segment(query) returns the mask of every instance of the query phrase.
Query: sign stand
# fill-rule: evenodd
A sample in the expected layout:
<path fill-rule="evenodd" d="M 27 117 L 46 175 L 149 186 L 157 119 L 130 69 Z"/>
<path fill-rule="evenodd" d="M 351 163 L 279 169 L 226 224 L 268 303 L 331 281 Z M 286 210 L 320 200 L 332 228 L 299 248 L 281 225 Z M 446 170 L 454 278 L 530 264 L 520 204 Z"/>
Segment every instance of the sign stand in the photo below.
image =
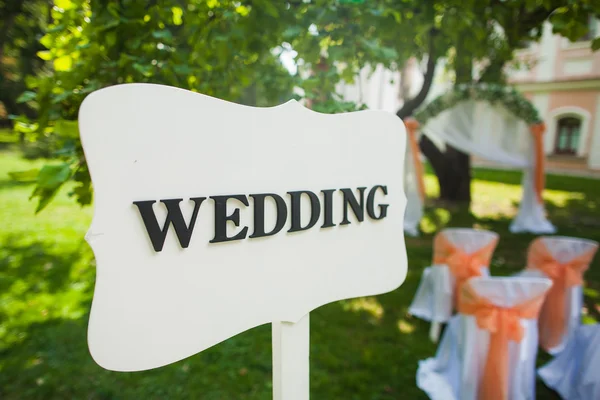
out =
<path fill-rule="evenodd" d="M 309 343 L 310 333 L 309 314 L 307 314 L 296 323 L 276 321 L 272 322 L 272 344 L 273 366 L 273 400 L 309 400 Z"/>

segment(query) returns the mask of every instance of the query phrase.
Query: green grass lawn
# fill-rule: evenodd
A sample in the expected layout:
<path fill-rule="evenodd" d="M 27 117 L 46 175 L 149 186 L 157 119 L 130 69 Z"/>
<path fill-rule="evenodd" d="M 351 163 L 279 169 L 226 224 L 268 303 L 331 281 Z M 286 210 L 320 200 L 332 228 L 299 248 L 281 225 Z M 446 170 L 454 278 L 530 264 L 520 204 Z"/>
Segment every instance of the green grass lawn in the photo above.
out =
<path fill-rule="evenodd" d="M 68 187 L 38 216 L 34 215 L 35 203 L 28 201 L 33 184 L 12 182 L 8 176 L 8 171 L 34 169 L 40 162 L 24 161 L 15 152 L 0 152 L 0 343 L 0 399 L 271 399 L 271 354 L 270 325 L 265 325 L 243 333 L 202 353 L 161 369 L 135 373 L 110 373 L 96 365 L 88 353 L 86 338 L 88 314 L 94 286 L 95 268 L 93 256 L 83 237 L 91 220 L 92 208 L 79 208 L 68 196 Z M 432 233 L 445 226 L 476 227 L 494 230 L 502 235 L 490 269 L 494 275 L 505 275 L 518 271 L 525 265 L 525 249 L 534 236 L 509 234 L 508 227 L 520 196 L 520 173 L 507 171 L 475 170 L 474 175 L 472 212 L 429 207 L 422 225 L 424 236 L 407 239 L 409 270 L 405 284 L 395 291 L 384 295 L 343 301 L 324 306 L 311 313 L 311 398 L 316 399 L 425 399 L 424 395 L 415 385 L 417 361 L 433 355 L 437 347 L 428 340 L 428 324 L 408 315 L 407 309 L 414 294 L 423 268 L 431 261 Z M 600 181 L 568 177 L 548 176 L 545 199 L 551 220 L 558 226 L 560 234 L 600 240 Z M 596 258 L 587 275 L 585 322 L 600 321 L 600 256 Z M 435 177 L 427 175 L 428 194 L 435 195 L 437 188 Z M 556 398 L 550 391 L 538 384 L 538 399 Z M 542 353 L 540 361 L 547 359 Z"/>

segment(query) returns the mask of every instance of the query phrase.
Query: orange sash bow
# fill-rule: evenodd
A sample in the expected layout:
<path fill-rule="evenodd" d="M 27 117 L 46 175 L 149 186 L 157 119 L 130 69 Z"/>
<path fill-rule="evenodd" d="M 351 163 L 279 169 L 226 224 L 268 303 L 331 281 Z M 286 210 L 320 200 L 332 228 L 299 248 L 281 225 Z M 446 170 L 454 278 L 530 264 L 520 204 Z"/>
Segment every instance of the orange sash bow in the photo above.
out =
<path fill-rule="evenodd" d="M 509 341 L 520 342 L 524 335 L 524 329 L 521 323 L 520 319 L 534 319 L 538 315 L 544 299 L 545 293 L 522 304 L 509 308 L 500 307 L 477 295 L 472 287 L 467 282 L 461 289 L 460 313 L 474 316 L 479 328 L 489 331 L 490 335 L 489 345 L 483 374 L 478 386 L 478 400 L 507 400 L 509 396 Z"/>
<path fill-rule="evenodd" d="M 567 326 L 566 300 L 567 292 L 571 287 L 583 284 L 583 274 L 587 270 L 596 251 L 595 247 L 566 263 L 559 263 L 552 255 L 545 245 L 541 237 L 532 242 L 528 251 L 527 268 L 540 270 L 551 279 L 553 284 L 548 293 L 540 314 L 539 329 L 539 338 L 541 347 L 548 351 L 561 343 Z"/>
<path fill-rule="evenodd" d="M 488 244 L 471 254 L 468 254 L 450 242 L 444 232 L 439 232 L 434 239 L 434 253 L 433 264 L 444 264 L 448 266 L 450 271 L 456 280 L 454 290 L 455 296 L 454 301 L 456 309 L 460 298 L 459 294 L 462 284 L 472 277 L 481 276 L 481 267 L 489 267 L 490 262 L 497 243 L 497 237 Z"/>
<path fill-rule="evenodd" d="M 416 136 L 419 125 L 418 121 L 412 118 L 407 118 L 404 122 L 407 129 L 408 137 L 408 142 L 410 147 L 413 160 L 417 183 L 419 195 L 422 201 L 424 201 L 426 195 L 425 191 L 423 166 L 419 154 L 420 154 Z"/>

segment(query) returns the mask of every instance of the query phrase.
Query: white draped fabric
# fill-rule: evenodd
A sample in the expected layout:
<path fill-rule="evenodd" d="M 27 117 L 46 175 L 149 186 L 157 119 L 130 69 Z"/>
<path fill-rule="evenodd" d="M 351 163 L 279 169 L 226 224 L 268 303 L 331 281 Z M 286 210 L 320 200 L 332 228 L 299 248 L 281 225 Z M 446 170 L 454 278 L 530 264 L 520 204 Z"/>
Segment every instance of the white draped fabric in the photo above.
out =
<path fill-rule="evenodd" d="M 534 171 L 532 167 L 528 167 L 523 170 L 522 185 L 523 193 L 518 212 L 515 218 L 510 225 L 510 231 L 514 233 L 524 232 L 528 232 L 536 234 L 542 234 L 553 233 L 557 230 L 546 217 L 544 206 L 537 201 L 534 189 Z"/>
<path fill-rule="evenodd" d="M 453 279 L 447 265 L 441 264 L 426 267 L 423 271 L 421 280 L 414 298 L 409 308 L 409 314 L 431 322 L 445 323 L 452 317 L 453 299 Z M 489 275 L 488 268 L 481 270 L 485 275 Z"/>
<path fill-rule="evenodd" d="M 533 141 L 529 128 L 525 122 L 517 118 L 501 104 L 492 104 L 486 101 L 465 100 L 426 121 L 421 128 L 422 132 L 436 141 L 447 143 L 460 150 L 488 160 L 524 169 L 522 185 L 523 189 L 523 196 L 518 213 L 510 228 L 512 232 L 555 233 L 555 228 L 546 218 L 543 205 L 538 202 L 535 195 L 533 178 L 534 168 L 534 150 Z"/>
<path fill-rule="evenodd" d="M 538 374 L 547 386 L 558 392 L 564 400 L 581 400 L 600 399 L 600 324 L 579 326 L 573 333 L 562 352 L 550 362 L 538 370 Z"/>
<path fill-rule="evenodd" d="M 424 215 L 423 208 L 423 202 L 419 194 L 418 184 L 415 169 L 413 155 L 410 147 L 407 142 L 406 151 L 404 177 L 404 186 L 407 198 L 407 203 L 404 222 L 404 229 L 407 234 L 413 236 L 419 236 L 419 224 Z"/>
<path fill-rule="evenodd" d="M 454 295 L 455 279 L 447 265 L 443 264 L 437 264 L 425 268 L 415 296 L 409 308 L 410 314 L 436 324 L 445 323 L 452 317 Z M 498 234 L 490 231 L 461 228 L 449 228 L 439 231 L 438 235 L 445 235 L 450 243 L 467 254 L 471 254 L 498 239 Z M 436 342 L 439 331 L 437 326 L 430 331 L 430 338 Z M 481 274 L 489 277 L 489 265 L 480 267 Z"/>
<path fill-rule="evenodd" d="M 431 400 L 477 400 L 477 395 L 489 348 L 490 332 L 479 328 L 474 316 L 459 314 L 451 319 L 440 343 L 435 357 L 420 361 L 416 378 L 418 387 L 427 393 Z M 520 319 L 521 324 L 524 329 L 524 338 L 519 342 L 509 341 L 509 400 L 535 400 L 535 365 L 538 344 L 537 319 Z M 514 307 L 544 294 L 551 285 L 551 280 L 538 278 L 487 278 L 472 278 L 469 283 L 479 296 L 500 307 Z"/>

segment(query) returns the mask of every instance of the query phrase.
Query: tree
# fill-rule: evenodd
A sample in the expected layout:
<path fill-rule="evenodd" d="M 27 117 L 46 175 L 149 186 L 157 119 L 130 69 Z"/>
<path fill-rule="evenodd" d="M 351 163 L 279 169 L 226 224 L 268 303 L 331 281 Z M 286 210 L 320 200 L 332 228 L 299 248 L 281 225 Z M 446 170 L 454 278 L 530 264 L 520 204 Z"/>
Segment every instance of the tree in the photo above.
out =
<path fill-rule="evenodd" d="M 540 40 L 544 21 L 551 21 L 554 31 L 574 41 L 585 34 L 589 28 L 588 19 L 593 16 L 600 17 L 600 3 L 592 0 L 575 2 L 550 0 L 546 1 L 522 0 L 505 1 L 499 0 L 489 0 L 484 2 L 462 2 L 454 4 L 447 2 L 443 17 L 444 22 L 431 31 L 431 35 L 441 35 L 450 41 L 452 52 L 449 57 L 456 76 L 455 83 L 471 83 L 473 79 L 472 69 L 475 59 L 488 63 L 480 77 L 479 82 L 505 82 L 504 67 L 513 60 L 515 50 L 523 47 L 527 42 Z M 468 155 L 450 146 L 443 152 L 433 142 L 423 135 L 419 146 L 432 165 L 438 179 L 441 199 L 452 202 L 470 202 L 470 159 Z M 425 74 L 425 82 L 419 94 L 413 99 L 407 102 L 397 114 L 402 118 L 409 116 L 423 103 L 430 89 L 436 63 L 431 61 L 442 55 L 432 39 L 429 48 L 429 60 Z M 591 47 L 596 51 L 600 46 L 600 39 L 595 39 Z"/>
<path fill-rule="evenodd" d="M 77 184 L 72 193 L 81 205 L 91 203 L 91 184 L 79 138 L 77 120 L 79 106 L 87 94 L 100 88 L 120 83 L 137 82 L 160 83 L 179 87 L 228 100 L 259 104 L 279 102 L 281 98 L 290 96 L 294 81 L 272 51 L 278 43 L 291 15 L 288 3 L 257 0 L 242 2 L 227 0 L 187 1 L 167 0 L 140 2 L 132 0 L 55 0 L 50 15 L 50 23 L 40 42 L 46 48 L 36 54 L 45 62 L 42 71 L 28 81 L 30 90 L 25 95 L 28 104 L 38 112 L 38 118 L 19 117 L 16 128 L 29 134 L 36 140 L 51 137 L 59 163 L 45 166 L 39 172 L 33 196 L 39 199 L 37 212 L 46 206 L 65 182 L 75 180 Z"/>
<path fill-rule="evenodd" d="M 42 62 L 35 53 L 43 48 L 38 40 L 41 35 L 50 7 L 49 2 L 41 1 L 6 0 L 8 1 L 0 1 L 0 101 L 4 106 L 8 114 L 16 116 L 23 114 L 31 118 L 35 115 L 35 111 L 24 103 L 28 96 L 21 96 L 26 88 L 25 78 L 36 73 L 41 66 Z"/>
<path fill-rule="evenodd" d="M 524 41 L 540 39 L 542 22 L 550 19 L 556 31 L 572 39 L 586 33 L 588 16 L 600 14 L 600 3 L 594 0 L 372 0 L 292 0 L 275 2 L 268 0 L 156 0 L 148 2 L 129 0 L 55 0 L 41 43 L 45 49 L 36 53 L 45 62 L 35 77 L 28 79 L 29 90 L 20 98 L 38 114 L 35 119 L 21 116 L 15 127 L 38 140 L 51 138 L 60 163 L 45 167 L 39 172 L 38 183 L 33 196 L 39 199 L 38 211 L 45 207 L 63 184 L 71 178 L 78 182 L 73 193 L 81 204 L 91 203 L 91 185 L 79 139 L 76 120 L 79 106 L 86 95 L 105 86 L 130 82 L 163 83 L 234 101 L 260 105 L 275 104 L 290 96 L 294 84 L 301 88 L 314 109 L 324 112 L 340 112 L 356 109 L 359 105 L 343 102 L 335 93 L 336 84 L 342 80 L 351 81 L 364 66 L 381 64 L 390 69 L 401 68 L 408 58 L 427 59 L 424 85 L 415 98 L 407 101 L 397 115 L 405 118 L 422 104 L 431 86 L 438 58 L 447 57 L 458 82 L 471 82 L 473 61 L 487 63 L 482 80 L 501 81 L 503 68 Z M 443 153 L 424 138 L 420 145 L 437 173 L 444 199 L 469 201 L 470 196 L 469 157 L 452 148 Z M 294 77 L 285 71 L 277 58 L 283 45 L 296 50 L 300 72 Z"/>
<path fill-rule="evenodd" d="M 303 83 L 310 98 L 318 87 L 321 101 L 327 100 L 336 104 L 335 85 L 340 79 L 350 82 L 363 66 L 381 64 L 390 69 L 400 68 L 412 56 L 427 59 L 423 86 L 415 97 L 407 100 L 397 114 L 401 118 L 406 118 L 422 105 L 430 90 L 439 58 L 447 58 L 455 76 L 455 84 L 473 83 L 473 62 L 485 65 L 478 81 L 500 83 L 505 82 L 504 67 L 513 60 L 515 51 L 528 42 L 540 40 L 543 23 L 549 20 L 553 25 L 554 32 L 574 40 L 587 33 L 589 16 L 600 16 L 600 2 L 592 0 L 577 1 L 567 0 L 428 0 L 421 1 L 355 0 L 342 2 L 310 2 L 317 6 L 310 18 L 315 29 L 298 37 L 292 44 L 315 73 L 311 78 Z M 470 159 L 468 155 L 448 145 L 443 152 L 423 135 L 420 145 L 438 177 L 441 199 L 452 202 L 470 202 Z M 600 40 L 596 39 L 593 44 L 594 48 L 600 47 Z M 338 67 L 322 69 L 323 65 Z"/>

